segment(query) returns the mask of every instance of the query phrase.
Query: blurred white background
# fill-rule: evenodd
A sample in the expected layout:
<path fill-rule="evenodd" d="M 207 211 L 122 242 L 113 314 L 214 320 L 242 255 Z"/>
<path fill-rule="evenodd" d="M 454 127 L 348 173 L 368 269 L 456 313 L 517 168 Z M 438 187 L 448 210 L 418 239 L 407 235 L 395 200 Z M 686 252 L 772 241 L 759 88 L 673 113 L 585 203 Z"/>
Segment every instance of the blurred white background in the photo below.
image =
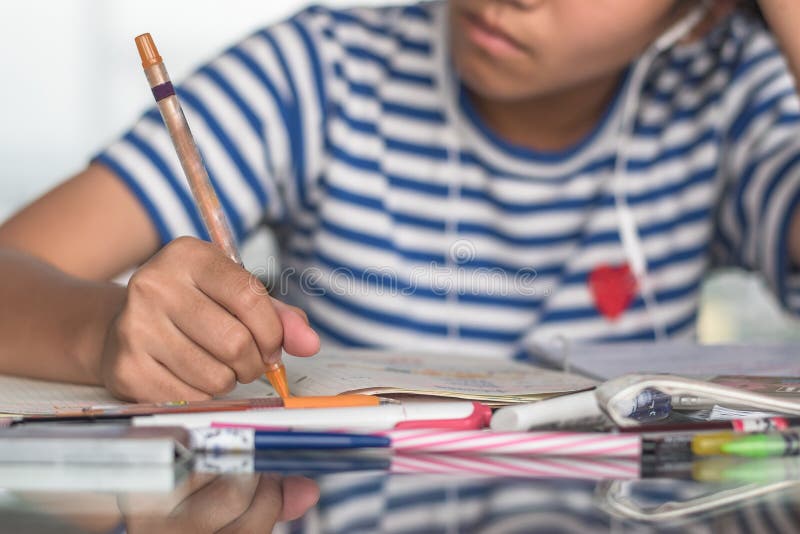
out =
<path fill-rule="evenodd" d="M 152 102 L 141 68 L 132 38 L 141 33 L 151 31 L 166 58 L 173 80 L 180 80 L 195 67 L 255 29 L 285 17 L 311 3 L 304 0 L 27 0 L 20 2 L 4 1 L 0 11 L 0 54 L 3 80 L 0 84 L 0 220 L 85 165 L 91 156 L 122 131 Z M 758 278 L 734 272 L 714 277 L 706 284 L 700 322 L 700 339 L 709 342 L 787 338 L 800 339 L 800 324 L 781 314 Z M 248 245 L 244 257 L 250 269 L 264 261 L 270 242 L 263 236 Z M 354 0 L 321 0 L 325 5 L 352 5 Z M 398 2 L 402 0 L 357 0 L 360 5 Z"/>

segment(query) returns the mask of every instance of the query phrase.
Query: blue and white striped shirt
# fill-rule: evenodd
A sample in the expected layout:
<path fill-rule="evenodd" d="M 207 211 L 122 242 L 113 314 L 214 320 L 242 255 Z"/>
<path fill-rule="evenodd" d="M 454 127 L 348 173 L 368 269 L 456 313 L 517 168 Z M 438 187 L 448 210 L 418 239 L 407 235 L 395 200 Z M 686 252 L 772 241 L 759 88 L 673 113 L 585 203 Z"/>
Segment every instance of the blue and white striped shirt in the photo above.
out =
<path fill-rule="evenodd" d="M 731 264 L 762 272 L 785 307 L 800 312 L 800 273 L 787 255 L 790 215 L 800 207 L 800 106 L 790 73 L 770 34 L 757 22 L 736 14 L 700 41 L 677 46 L 655 58 L 641 89 L 624 79 L 600 123 L 579 143 L 564 151 L 541 152 L 507 143 L 484 124 L 449 66 L 443 1 L 410 6 L 340 10 L 314 7 L 245 39 L 184 81 L 177 91 L 234 230 L 242 241 L 263 223 L 276 228 L 281 251 L 280 296 L 304 308 L 325 343 L 468 352 L 506 358 L 560 334 L 579 340 L 653 339 L 655 326 L 639 294 L 622 315 L 612 321 L 599 313 L 588 280 L 593 269 L 627 263 L 619 235 L 612 185 L 625 91 L 640 91 L 632 131 L 628 133 L 625 196 L 636 220 L 660 316 L 670 336 L 693 336 L 701 281 L 712 265 Z M 97 158 L 127 183 L 148 211 L 164 243 L 180 235 L 207 236 L 160 118 L 155 108 Z"/>

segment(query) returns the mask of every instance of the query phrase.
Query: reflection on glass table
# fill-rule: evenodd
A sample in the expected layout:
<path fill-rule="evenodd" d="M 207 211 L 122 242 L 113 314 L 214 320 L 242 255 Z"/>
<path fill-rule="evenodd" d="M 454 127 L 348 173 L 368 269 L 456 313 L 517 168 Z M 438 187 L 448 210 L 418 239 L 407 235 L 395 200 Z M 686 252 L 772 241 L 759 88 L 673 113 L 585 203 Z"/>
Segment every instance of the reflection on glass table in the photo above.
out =
<path fill-rule="evenodd" d="M 671 478 L 641 479 L 637 462 L 622 460 L 579 461 L 555 458 L 507 458 L 418 455 L 411 458 L 368 454 L 303 454 L 278 452 L 255 456 L 202 457 L 192 466 L 123 469 L 74 466 L 0 465 L 0 527 L 0 532 L 118 533 L 205 532 L 388 533 L 432 532 L 453 533 L 490 532 L 726 532 L 796 532 L 800 526 L 800 464 L 796 458 L 777 458 L 755 462 L 718 462 L 675 467 Z"/>

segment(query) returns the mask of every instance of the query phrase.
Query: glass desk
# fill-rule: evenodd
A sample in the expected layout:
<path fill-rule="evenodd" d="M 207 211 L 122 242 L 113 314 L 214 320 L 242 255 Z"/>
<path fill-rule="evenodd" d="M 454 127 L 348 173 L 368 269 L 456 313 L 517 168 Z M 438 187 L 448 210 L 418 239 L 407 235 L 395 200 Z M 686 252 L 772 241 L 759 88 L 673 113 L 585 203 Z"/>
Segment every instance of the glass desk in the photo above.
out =
<path fill-rule="evenodd" d="M 458 456 L 418 457 L 400 463 L 385 456 L 344 454 L 308 455 L 274 454 L 258 456 L 201 457 L 194 465 L 131 468 L 46 465 L 0 465 L 0 521 L 0 532 L 94 533 L 271 532 L 304 533 L 388 533 L 671 532 L 800 532 L 800 480 L 800 460 L 795 458 L 689 468 L 682 476 L 719 480 L 702 482 L 679 479 L 638 479 L 638 463 L 631 461 L 579 461 L 550 458 L 481 460 L 482 464 Z"/>

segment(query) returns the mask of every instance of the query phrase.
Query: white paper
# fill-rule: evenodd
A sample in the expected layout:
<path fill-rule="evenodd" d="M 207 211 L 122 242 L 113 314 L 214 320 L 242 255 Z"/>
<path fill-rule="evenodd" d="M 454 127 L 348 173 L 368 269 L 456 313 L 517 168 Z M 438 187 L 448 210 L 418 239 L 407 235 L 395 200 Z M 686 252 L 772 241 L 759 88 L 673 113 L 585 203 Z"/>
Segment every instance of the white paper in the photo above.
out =
<path fill-rule="evenodd" d="M 503 360 L 459 357 L 455 355 L 376 351 L 343 351 L 329 350 L 311 358 L 284 358 L 290 390 L 297 395 L 334 395 L 346 392 L 375 393 L 403 393 L 452 397 L 503 403 L 526 402 L 545 396 L 585 390 L 595 386 L 595 382 L 586 378 L 561 372 L 552 371 L 509 360 Z"/>
<path fill-rule="evenodd" d="M 0 375 L 0 413 L 20 415 L 47 414 L 59 410 L 67 410 L 98 406 L 115 406 L 127 404 L 112 396 L 105 388 L 52 382 Z M 235 390 L 223 398 L 232 399 L 256 398 L 275 395 L 266 382 L 260 380 L 247 385 L 239 384 Z"/>

